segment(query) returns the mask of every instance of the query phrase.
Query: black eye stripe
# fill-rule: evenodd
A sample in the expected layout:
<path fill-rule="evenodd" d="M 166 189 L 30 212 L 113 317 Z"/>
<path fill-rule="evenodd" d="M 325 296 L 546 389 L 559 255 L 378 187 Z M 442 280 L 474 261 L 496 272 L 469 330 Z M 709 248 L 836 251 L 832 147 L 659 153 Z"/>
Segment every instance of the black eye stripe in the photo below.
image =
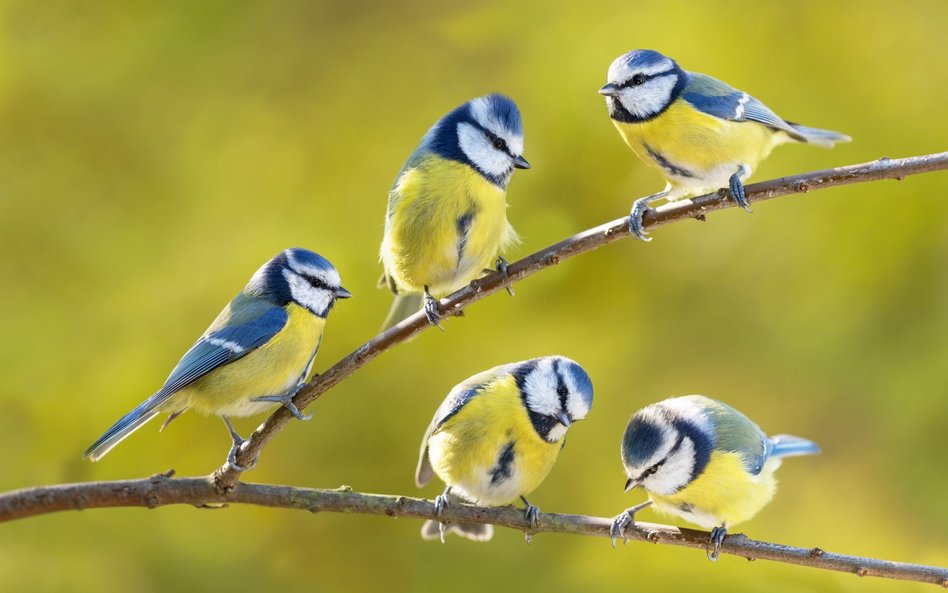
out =
<path fill-rule="evenodd" d="M 674 68 L 660 72 L 646 75 L 647 74 L 637 73 L 624 82 L 615 86 L 621 89 L 628 88 L 634 86 L 640 86 L 653 79 L 669 75 L 674 73 Z M 641 77 L 641 82 L 637 85 L 632 83 L 635 78 Z"/>
<path fill-rule="evenodd" d="M 493 147 L 498 150 L 500 150 L 512 158 L 514 158 L 514 156 L 511 152 L 505 140 L 485 128 L 484 131 Z"/>

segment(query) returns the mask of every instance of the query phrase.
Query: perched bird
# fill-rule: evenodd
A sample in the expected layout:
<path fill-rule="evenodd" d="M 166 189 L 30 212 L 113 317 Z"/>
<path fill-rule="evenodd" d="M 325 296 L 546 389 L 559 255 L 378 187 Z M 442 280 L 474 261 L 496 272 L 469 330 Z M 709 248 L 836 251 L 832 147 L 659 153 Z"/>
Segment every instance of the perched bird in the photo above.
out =
<path fill-rule="evenodd" d="M 307 420 L 291 400 L 307 379 L 321 340 L 327 316 L 337 299 L 351 297 L 350 293 L 341 286 L 339 273 L 326 259 L 308 249 L 294 248 L 285 250 L 258 269 L 244 289 L 229 303 L 175 367 L 161 389 L 119 420 L 86 450 L 85 456 L 96 462 L 122 440 L 161 412 L 170 414 L 162 428 L 187 409 L 221 416 L 234 441 L 227 460 L 238 470 L 235 455 L 243 442 L 228 418 L 256 414 L 275 404 L 282 404 L 297 418 Z"/>
<path fill-rule="evenodd" d="M 506 190 L 514 169 L 527 169 L 531 166 L 523 157 L 524 137 L 520 113 L 515 103 L 505 95 L 493 94 L 471 100 L 445 115 L 427 132 L 398 175 L 390 191 L 380 256 L 385 271 L 380 285 L 387 285 L 396 296 L 383 328 L 388 328 L 419 310 L 424 299 L 424 309 L 429 321 L 440 328 L 437 300 L 459 289 L 494 266 L 506 274 L 506 261 L 500 256 L 518 237 L 506 218 Z"/>
<path fill-rule="evenodd" d="M 634 513 L 652 504 L 662 511 L 676 515 L 711 531 L 708 554 L 710 559 L 715 560 L 728 528 L 751 518 L 773 498 L 776 487 L 775 471 L 780 465 L 783 457 L 818 454 L 821 450 L 815 443 L 795 436 L 781 435 L 768 438 L 755 423 L 730 406 L 704 396 L 693 395 L 668 399 L 641 409 L 632 416 L 623 436 L 621 458 L 627 474 L 626 491 L 641 485 L 647 492 L 650 500 L 629 509 L 617 516 L 612 526 L 613 546 L 617 538 L 623 537 L 626 526 L 634 522 Z"/>
<path fill-rule="evenodd" d="M 439 515 L 450 502 L 461 500 L 484 506 L 499 506 L 509 504 L 520 498 L 526 506 L 526 518 L 535 524 L 539 511 L 525 499 L 546 477 L 565 443 L 565 434 L 572 423 L 584 419 L 592 405 L 593 389 L 589 376 L 576 362 L 561 356 L 549 356 L 499 366 L 472 376 L 452 389 L 436 412 L 423 438 L 416 474 L 416 485 L 423 488 L 436 473 L 448 486 L 436 500 Z M 481 524 L 451 524 L 449 529 L 470 540 L 487 541 L 493 536 L 492 526 Z M 427 521 L 421 531 L 423 539 L 444 538 L 445 526 L 439 522 Z"/>
<path fill-rule="evenodd" d="M 788 142 L 800 142 L 832 147 L 837 143 L 850 141 L 850 137 L 837 132 L 807 127 L 786 121 L 755 98 L 707 75 L 685 71 L 673 60 L 653 50 L 634 50 L 617 58 L 609 67 L 607 84 L 598 91 L 605 96 L 609 114 L 620 135 L 635 154 L 668 182 L 664 191 L 635 201 L 630 218 L 630 231 L 639 239 L 648 240 L 642 224 L 642 217 L 649 204 L 661 198 L 671 201 L 700 195 L 728 186 L 733 200 L 750 212 L 742 183 L 775 146 Z"/>

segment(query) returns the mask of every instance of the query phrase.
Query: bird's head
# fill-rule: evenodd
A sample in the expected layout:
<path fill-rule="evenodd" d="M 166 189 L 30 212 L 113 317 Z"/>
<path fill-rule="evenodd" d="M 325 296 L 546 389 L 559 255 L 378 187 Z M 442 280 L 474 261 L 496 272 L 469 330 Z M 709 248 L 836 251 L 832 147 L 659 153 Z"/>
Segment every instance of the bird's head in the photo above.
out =
<path fill-rule="evenodd" d="M 292 248 L 284 251 L 264 264 L 253 276 L 245 289 L 248 294 L 267 299 L 281 306 L 293 302 L 307 309 L 317 316 L 325 318 L 336 300 L 352 297 L 351 293 L 342 287 L 339 273 L 328 260 L 313 252 L 302 248 Z"/>
<path fill-rule="evenodd" d="M 492 183 L 505 189 L 515 168 L 528 169 L 530 165 L 523 156 L 524 144 L 524 134 L 520 112 L 512 99 L 500 94 L 491 94 L 474 99 L 459 107 L 437 122 L 422 141 L 422 146 L 426 146 L 441 156 L 462 162 L 472 167 Z"/>
<path fill-rule="evenodd" d="M 573 360 L 560 356 L 549 356 L 530 360 L 520 364 L 515 372 L 515 378 L 529 416 L 536 432 L 545 440 L 552 443 L 560 441 L 572 423 L 584 419 L 591 407 L 593 396 L 593 388 L 590 378 L 583 368 Z"/>
<path fill-rule="evenodd" d="M 610 115 L 613 119 L 623 122 L 630 123 L 648 120 L 660 114 L 678 97 L 686 82 L 686 74 L 675 61 L 655 51 L 639 49 L 631 51 L 615 59 L 609 67 L 607 82 L 598 92 L 605 96 Z"/>
<path fill-rule="evenodd" d="M 622 441 L 621 456 L 628 478 L 625 487 L 627 491 L 640 485 L 648 491 L 663 495 L 673 494 L 695 479 L 704 469 L 709 460 L 714 441 L 713 427 L 698 398 L 678 397 L 647 406 L 634 414 L 627 426 Z"/>

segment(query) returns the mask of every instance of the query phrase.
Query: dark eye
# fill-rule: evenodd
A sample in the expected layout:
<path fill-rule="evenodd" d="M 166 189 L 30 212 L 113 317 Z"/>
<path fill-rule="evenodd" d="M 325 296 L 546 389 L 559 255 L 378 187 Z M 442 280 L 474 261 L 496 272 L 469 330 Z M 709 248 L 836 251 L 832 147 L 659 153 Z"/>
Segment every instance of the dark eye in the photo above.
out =
<path fill-rule="evenodd" d="M 565 386 L 561 386 L 557 388 L 557 394 L 561 397 L 566 397 L 568 394 L 568 390 Z"/>
<path fill-rule="evenodd" d="M 329 286 L 322 280 L 318 278 L 307 276 L 302 276 L 312 287 L 317 288 L 329 290 Z"/>
<path fill-rule="evenodd" d="M 493 147 L 498 150 L 505 151 L 506 153 L 507 148 L 507 144 L 503 139 L 498 137 L 493 137 Z"/>
<path fill-rule="evenodd" d="M 646 78 L 643 74 L 635 74 L 630 81 L 633 86 L 639 86 L 645 82 Z"/>

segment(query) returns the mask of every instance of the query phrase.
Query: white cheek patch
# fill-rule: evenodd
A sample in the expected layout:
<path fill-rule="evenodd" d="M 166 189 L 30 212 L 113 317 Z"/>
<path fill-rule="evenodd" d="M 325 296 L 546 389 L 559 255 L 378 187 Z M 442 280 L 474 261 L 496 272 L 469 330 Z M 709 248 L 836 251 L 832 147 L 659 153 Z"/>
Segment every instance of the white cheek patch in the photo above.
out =
<path fill-rule="evenodd" d="M 638 118 L 646 118 L 659 112 L 668 105 L 672 93 L 677 81 L 677 76 L 672 73 L 668 75 L 648 80 L 642 85 L 622 88 L 619 97 L 623 107 Z"/>
<path fill-rule="evenodd" d="M 524 147 L 524 141 L 522 136 L 511 133 L 501 121 L 497 119 L 492 109 L 489 101 L 482 97 L 471 101 L 470 105 L 472 117 L 479 124 L 486 129 L 498 136 L 504 139 L 508 147 L 514 155 L 518 155 L 522 154 Z"/>
<path fill-rule="evenodd" d="M 563 424 L 557 423 L 550 429 L 545 439 L 550 442 L 558 442 L 566 433 L 569 428 L 563 425 Z"/>
<path fill-rule="evenodd" d="M 337 286 L 341 285 L 341 279 L 338 271 L 333 268 L 328 269 L 309 266 L 302 263 L 294 257 L 292 250 L 286 250 L 285 253 L 288 262 L 293 271 L 299 274 L 318 278 L 329 286 Z"/>
<path fill-rule="evenodd" d="M 560 411 L 560 402 L 557 392 L 558 378 L 553 368 L 553 359 L 542 359 L 535 370 L 526 377 L 524 388 L 528 407 L 535 413 L 548 416 L 556 416 Z"/>
<path fill-rule="evenodd" d="M 690 438 L 684 437 L 680 446 L 674 453 L 667 457 L 656 473 L 646 478 L 642 483 L 646 489 L 657 494 L 668 495 L 675 493 L 689 482 L 695 466 L 695 446 Z"/>
<path fill-rule="evenodd" d="M 494 148 L 486 135 L 472 125 L 463 122 L 458 125 L 459 145 L 466 156 L 480 169 L 489 175 L 495 177 L 502 177 L 509 173 L 512 167 L 511 158 L 505 153 Z"/>
<path fill-rule="evenodd" d="M 316 314 L 323 314 L 328 309 L 334 298 L 330 291 L 314 287 L 302 277 L 288 269 L 283 269 L 283 275 L 288 284 L 293 300 Z"/>

